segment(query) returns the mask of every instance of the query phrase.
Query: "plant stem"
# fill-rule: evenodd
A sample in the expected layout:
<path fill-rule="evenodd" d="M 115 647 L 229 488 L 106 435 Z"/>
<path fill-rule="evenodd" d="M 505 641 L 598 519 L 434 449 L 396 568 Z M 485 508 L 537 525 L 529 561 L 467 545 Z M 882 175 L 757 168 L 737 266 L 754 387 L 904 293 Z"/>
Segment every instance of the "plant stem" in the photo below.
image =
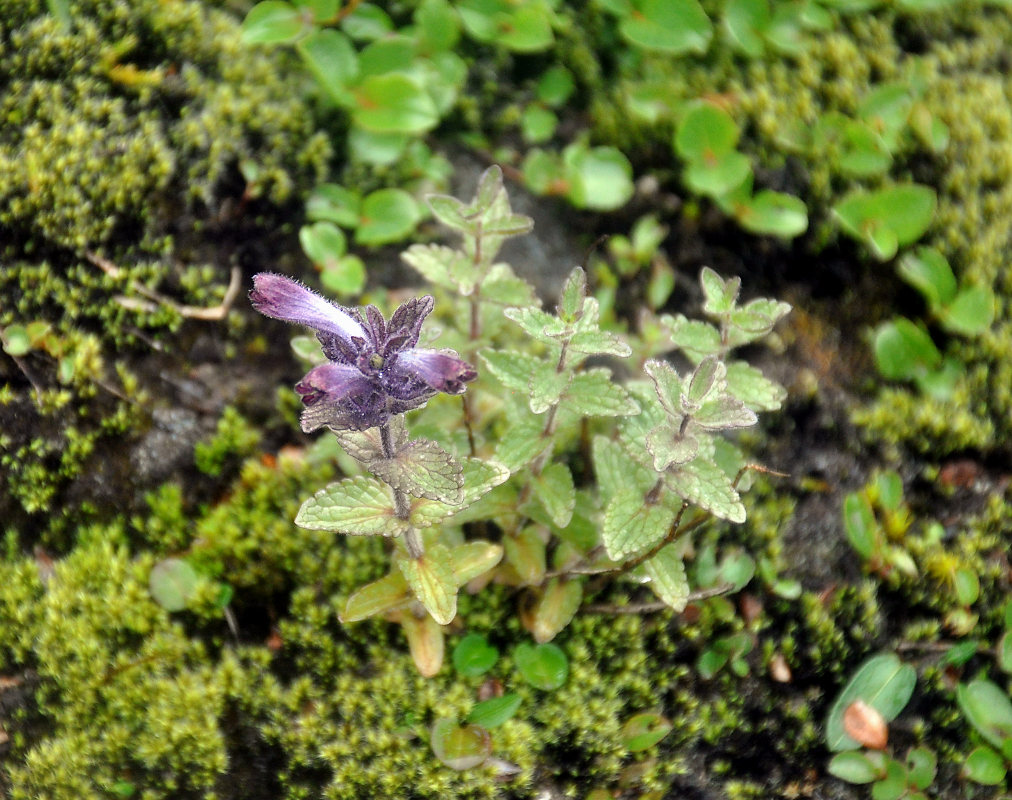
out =
<path fill-rule="evenodd" d="M 424 547 L 420 534 L 413 526 L 409 526 L 404 535 L 404 542 L 410 556 L 416 559 L 424 555 Z M 395 513 L 398 519 L 407 520 L 410 515 L 410 500 L 405 492 L 391 485 L 390 487 L 393 496 Z M 384 457 L 394 459 L 395 455 L 390 427 L 388 423 L 379 427 Z"/>

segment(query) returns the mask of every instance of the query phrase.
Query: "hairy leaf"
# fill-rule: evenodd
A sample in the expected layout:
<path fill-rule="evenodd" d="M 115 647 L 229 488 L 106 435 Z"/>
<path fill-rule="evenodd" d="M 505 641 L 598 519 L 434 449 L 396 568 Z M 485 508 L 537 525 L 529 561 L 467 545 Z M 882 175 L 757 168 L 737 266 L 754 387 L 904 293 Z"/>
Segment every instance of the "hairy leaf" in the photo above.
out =
<path fill-rule="evenodd" d="M 472 541 L 454 547 L 451 552 L 451 557 L 454 580 L 458 586 L 462 586 L 471 580 L 483 574 L 497 565 L 503 557 L 503 546 L 482 541 Z"/>
<path fill-rule="evenodd" d="M 343 610 L 339 615 L 340 620 L 345 623 L 358 621 L 393 609 L 407 603 L 410 599 L 407 583 L 402 573 L 394 571 L 378 580 L 361 587 L 349 596 Z"/>
<path fill-rule="evenodd" d="M 539 309 L 530 307 L 508 308 L 504 311 L 505 316 L 518 324 L 528 335 L 537 340 L 547 342 L 563 334 L 567 329 L 567 323 L 562 320 Z"/>
<path fill-rule="evenodd" d="M 704 312 L 713 316 L 722 315 L 732 310 L 735 306 L 741 285 L 741 278 L 735 277 L 725 280 L 709 267 L 703 267 L 700 276 L 700 281 L 706 299 L 703 308 Z"/>
<path fill-rule="evenodd" d="M 645 444 L 647 450 L 653 457 L 655 471 L 662 472 L 672 465 L 679 465 L 687 463 L 696 457 L 699 451 L 699 442 L 695 437 L 688 433 L 680 435 L 677 428 L 668 424 L 664 424 L 648 432 Z"/>
<path fill-rule="evenodd" d="M 542 362 L 534 356 L 514 351 L 503 351 L 485 350 L 480 353 L 480 357 L 488 369 L 504 386 L 527 394 L 532 374 L 538 369 Z"/>
<path fill-rule="evenodd" d="M 538 302 L 536 291 L 530 283 L 516 275 L 508 264 L 502 263 L 492 264 L 481 284 L 480 296 L 485 302 L 505 306 L 527 306 Z"/>
<path fill-rule="evenodd" d="M 509 422 L 506 434 L 497 442 L 495 453 L 496 459 L 512 471 L 516 471 L 527 465 L 544 450 L 548 442 L 542 435 L 545 423 L 540 419 L 526 416 L 519 420 Z"/>
<path fill-rule="evenodd" d="M 558 314 L 561 319 L 567 322 L 576 322 L 583 314 L 583 308 L 586 295 L 587 280 L 585 271 L 580 267 L 575 267 L 570 273 L 563 286 L 558 307 Z"/>
<path fill-rule="evenodd" d="M 407 526 L 406 521 L 396 518 L 390 488 L 374 478 L 359 476 L 334 483 L 317 492 L 303 503 L 295 519 L 296 524 L 304 528 L 318 530 L 329 530 L 354 535 L 374 535 L 395 536 L 403 533 Z"/>
<path fill-rule="evenodd" d="M 449 624 L 456 614 L 457 596 L 457 583 L 455 579 L 451 552 L 443 545 L 437 544 L 429 547 L 425 554 L 418 558 L 407 556 L 396 561 L 414 595 L 425 607 L 434 620 L 441 625 Z"/>
<path fill-rule="evenodd" d="M 535 495 L 544 507 L 552 521 L 557 527 L 564 528 L 569 524 L 575 504 L 575 489 L 573 479 L 569 469 L 564 463 L 553 463 L 544 469 L 541 474 L 534 479 L 533 486 Z"/>
<path fill-rule="evenodd" d="M 680 497 L 693 503 L 710 512 L 716 517 L 738 523 L 743 522 L 746 517 L 745 509 L 730 479 L 716 464 L 699 456 L 694 460 L 669 471 L 665 474 L 665 482 L 668 488 Z"/>
<path fill-rule="evenodd" d="M 342 448 L 351 456 L 357 460 L 367 464 L 372 461 L 384 458 L 384 452 L 379 428 L 371 428 L 364 431 L 336 431 L 335 435 Z M 392 416 L 389 425 L 391 432 L 391 441 L 395 452 L 407 442 L 407 433 L 404 421 L 401 415 Z"/>
<path fill-rule="evenodd" d="M 715 431 L 750 427 L 756 424 L 758 419 L 754 411 L 750 410 L 740 399 L 726 395 L 704 403 L 692 416 L 693 423 L 704 429 Z"/>
<path fill-rule="evenodd" d="M 786 390 L 780 385 L 765 377 L 761 371 L 743 361 L 735 361 L 727 364 L 727 381 L 729 393 L 741 400 L 745 405 L 755 411 L 771 411 L 779 409 L 787 394 Z"/>
<path fill-rule="evenodd" d="M 414 244 L 400 258 L 416 270 L 428 281 L 436 285 L 456 291 L 463 295 L 470 295 L 477 282 L 479 274 L 471 259 L 458 250 L 436 244 Z"/>
<path fill-rule="evenodd" d="M 461 466 L 450 454 L 434 442 L 426 440 L 415 440 L 401 447 L 393 458 L 372 460 L 367 465 L 372 472 L 388 484 L 414 497 L 421 497 L 453 504 L 459 503 L 463 496 L 462 488 L 463 479 Z"/>
<path fill-rule="evenodd" d="M 666 505 L 645 503 L 642 492 L 626 489 L 615 494 L 606 505 L 602 525 L 602 539 L 609 557 L 615 560 L 620 560 L 653 547 L 666 536 L 675 518 L 675 512 Z"/>
<path fill-rule="evenodd" d="M 672 422 L 676 424 L 680 423 L 683 414 L 680 399 L 684 391 L 682 379 L 668 361 L 650 360 L 644 364 L 644 369 L 653 382 L 655 387 L 656 393 L 661 405 L 670 417 Z"/>
<path fill-rule="evenodd" d="M 577 331 L 569 341 L 569 352 L 589 355 L 611 355 L 619 357 L 628 357 L 632 352 L 631 347 L 616 335 L 609 332 L 598 330 Z"/>
<path fill-rule="evenodd" d="M 660 599 L 676 611 L 682 612 L 686 605 L 689 593 L 689 585 L 679 548 L 673 543 L 661 549 L 656 555 L 644 562 L 644 569 L 651 581 L 650 586 Z"/>
<path fill-rule="evenodd" d="M 532 412 L 536 414 L 543 413 L 553 406 L 557 405 L 573 378 L 572 371 L 557 371 L 554 365 L 548 362 L 540 361 L 530 374 L 528 387 L 529 397 L 529 406 Z"/>
<path fill-rule="evenodd" d="M 657 476 L 633 459 L 619 443 L 599 435 L 594 437 L 592 445 L 592 453 L 597 484 L 604 498 L 611 498 L 623 490 L 632 490 L 643 496 L 656 483 Z"/>
<path fill-rule="evenodd" d="M 612 381 L 610 371 L 605 368 L 593 368 L 575 375 L 565 392 L 564 401 L 567 410 L 580 416 L 621 416 L 639 413 L 640 408 L 624 388 Z"/>
<path fill-rule="evenodd" d="M 582 582 L 578 580 L 565 581 L 554 577 L 548 583 L 534 613 L 531 632 L 538 643 L 549 642 L 568 625 L 578 610 L 583 597 Z"/>
<path fill-rule="evenodd" d="M 672 341 L 679 348 L 690 358 L 697 361 L 709 355 L 719 354 L 722 350 L 722 346 L 720 331 L 713 325 L 700 321 L 688 319 L 681 315 L 661 319 L 670 325 Z"/>
<path fill-rule="evenodd" d="M 462 495 L 459 504 L 448 504 L 441 501 L 422 498 L 413 501 L 410 517 L 411 524 L 417 527 L 428 527 L 439 523 L 445 519 L 466 508 L 493 488 L 507 480 L 510 474 L 507 468 L 495 462 L 469 458 L 461 461 L 463 478 Z"/>

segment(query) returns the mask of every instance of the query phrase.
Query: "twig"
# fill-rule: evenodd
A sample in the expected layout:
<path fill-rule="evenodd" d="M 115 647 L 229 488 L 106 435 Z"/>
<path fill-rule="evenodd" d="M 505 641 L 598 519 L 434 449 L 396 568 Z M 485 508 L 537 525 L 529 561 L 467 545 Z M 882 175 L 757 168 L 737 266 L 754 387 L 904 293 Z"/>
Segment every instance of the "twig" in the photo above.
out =
<path fill-rule="evenodd" d="M 671 610 L 671 606 L 663 602 L 658 601 L 646 603 L 633 603 L 621 605 L 617 604 L 591 604 L 580 608 L 581 613 L 618 615 L 623 614 L 646 614 L 666 610 Z M 726 594 L 733 588 L 733 584 L 728 583 L 715 587 L 710 587 L 692 592 L 686 597 L 686 602 L 695 602 L 712 597 Z"/>
<path fill-rule="evenodd" d="M 237 267 L 231 267 L 230 280 L 221 304 L 213 307 L 200 307 L 179 304 L 167 297 L 133 280 L 129 282 L 130 289 L 155 302 L 170 308 L 186 318 L 215 321 L 224 319 L 238 295 L 241 287 L 241 270 Z M 91 251 L 85 251 L 86 259 L 111 277 L 118 280 L 124 272 L 111 261 Z"/>

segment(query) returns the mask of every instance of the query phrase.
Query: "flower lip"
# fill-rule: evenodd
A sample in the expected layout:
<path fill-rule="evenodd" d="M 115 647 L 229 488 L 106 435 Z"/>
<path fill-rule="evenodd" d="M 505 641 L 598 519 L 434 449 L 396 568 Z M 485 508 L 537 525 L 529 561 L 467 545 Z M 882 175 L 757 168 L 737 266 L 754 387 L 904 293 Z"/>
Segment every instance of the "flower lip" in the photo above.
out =
<path fill-rule="evenodd" d="M 254 288 L 250 293 L 251 304 L 261 313 L 269 317 L 310 327 L 319 333 L 339 338 L 346 346 L 350 346 L 354 338 L 367 339 L 367 331 L 348 311 L 324 298 L 293 279 L 274 273 L 259 273 L 254 278 Z"/>

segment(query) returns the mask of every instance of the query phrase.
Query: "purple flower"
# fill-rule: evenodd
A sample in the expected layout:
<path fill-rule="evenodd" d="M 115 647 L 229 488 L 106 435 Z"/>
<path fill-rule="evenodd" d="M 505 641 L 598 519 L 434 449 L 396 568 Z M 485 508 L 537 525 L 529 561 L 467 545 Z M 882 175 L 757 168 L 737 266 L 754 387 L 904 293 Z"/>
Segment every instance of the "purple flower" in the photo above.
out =
<path fill-rule="evenodd" d="M 386 424 L 390 416 L 423 406 L 436 393 L 460 394 L 476 376 L 475 370 L 452 351 L 417 348 L 422 322 L 432 310 L 434 302 L 430 296 L 412 299 L 401 305 L 387 321 L 374 305 L 361 310 L 346 309 L 331 302 L 290 278 L 272 273 L 260 273 L 255 276 L 250 298 L 254 307 L 266 316 L 310 327 L 315 331 L 328 362 L 311 369 L 295 387 L 306 406 L 301 419 L 302 428 L 307 433 L 324 426 L 337 430 L 362 430 Z"/>

